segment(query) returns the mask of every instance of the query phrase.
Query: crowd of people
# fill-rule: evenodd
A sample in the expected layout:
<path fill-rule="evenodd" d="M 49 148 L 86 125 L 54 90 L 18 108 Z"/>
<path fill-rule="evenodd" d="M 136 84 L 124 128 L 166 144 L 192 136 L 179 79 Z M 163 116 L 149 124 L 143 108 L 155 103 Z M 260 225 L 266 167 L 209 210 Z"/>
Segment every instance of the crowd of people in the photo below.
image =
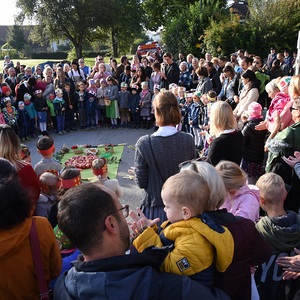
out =
<path fill-rule="evenodd" d="M 293 75 L 295 58 L 289 56 L 288 50 L 277 54 L 273 47 L 265 60 L 241 49 L 227 57 L 212 57 L 209 52 L 201 59 L 180 53 L 177 63 L 171 53 L 165 53 L 161 56 L 150 53 L 142 57 L 134 56 L 131 62 L 124 55 L 119 66 L 113 58 L 107 65 L 99 55 L 92 68 L 85 65 L 83 59 L 67 64 L 30 68 L 13 64 L 9 57 L 5 57 L 4 68 L 6 73 L 1 77 L 0 150 L 0 226 L 0 264 L 2 268 L 0 286 L 0 298 L 21 299 L 37 299 L 53 288 L 53 299 L 199 299 L 299 299 L 300 295 L 300 178 L 300 141 L 298 131 L 300 120 L 300 76 Z M 119 127 L 154 129 L 153 133 L 140 137 L 136 144 L 133 172 L 138 186 L 145 191 L 139 208 L 130 208 L 130 204 L 121 204 L 122 190 L 117 180 L 108 179 L 107 161 L 103 158 L 94 159 L 91 166 L 96 182 L 84 183 L 76 166 L 63 166 L 52 157 L 55 151 L 55 135 L 52 129 L 60 135 L 78 129 L 88 131 L 108 123 L 113 130 Z M 36 136 L 38 124 L 40 133 L 36 146 L 42 158 L 35 166 L 31 166 L 29 149 L 20 143 Z"/>

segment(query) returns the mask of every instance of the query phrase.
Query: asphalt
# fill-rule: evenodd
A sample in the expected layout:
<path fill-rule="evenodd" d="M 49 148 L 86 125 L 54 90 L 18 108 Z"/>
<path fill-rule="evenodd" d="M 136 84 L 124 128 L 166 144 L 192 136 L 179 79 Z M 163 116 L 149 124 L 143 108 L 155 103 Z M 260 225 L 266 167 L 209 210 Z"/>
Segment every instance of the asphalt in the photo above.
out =
<path fill-rule="evenodd" d="M 121 200 L 122 204 L 129 204 L 131 209 L 139 207 L 141 203 L 143 192 L 136 184 L 134 179 L 125 178 L 128 174 L 128 169 L 133 166 L 135 151 L 134 146 L 139 137 L 147 134 L 151 134 L 152 130 L 124 128 L 119 128 L 115 130 L 105 127 L 101 127 L 87 132 L 78 130 L 69 132 L 68 134 L 60 135 L 49 130 L 50 135 L 54 140 L 56 149 L 58 150 L 62 148 L 64 143 L 65 144 L 70 147 L 77 144 L 88 144 L 93 145 L 106 144 L 110 143 L 115 144 L 126 143 L 122 156 L 122 160 L 119 165 L 117 176 L 119 183 L 123 190 L 123 196 Z M 36 143 L 37 139 L 33 139 L 25 143 L 29 148 L 31 152 L 32 163 L 33 167 L 41 158 L 36 149 Z"/>

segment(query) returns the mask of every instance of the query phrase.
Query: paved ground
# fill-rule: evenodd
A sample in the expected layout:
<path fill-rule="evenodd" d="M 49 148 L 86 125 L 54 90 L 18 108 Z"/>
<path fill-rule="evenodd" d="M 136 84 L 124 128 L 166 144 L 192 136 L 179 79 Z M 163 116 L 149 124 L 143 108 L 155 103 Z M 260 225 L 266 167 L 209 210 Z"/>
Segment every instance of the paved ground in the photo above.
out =
<path fill-rule="evenodd" d="M 134 180 L 126 179 L 122 177 L 128 175 L 127 171 L 133 164 L 135 151 L 127 146 L 134 145 L 140 136 L 147 134 L 152 134 L 151 130 L 123 128 L 118 128 L 116 131 L 109 128 L 100 128 L 96 130 L 87 132 L 85 131 L 73 131 L 64 135 L 59 135 L 50 131 L 51 136 L 55 142 L 56 149 L 60 150 L 64 143 L 70 147 L 70 146 L 78 144 L 88 144 L 95 145 L 111 143 L 114 144 L 123 143 L 127 143 L 123 150 L 122 161 L 119 165 L 117 178 L 124 192 L 122 199 L 123 204 L 129 204 L 131 208 L 135 208 L 139 206 L 143 191 L 137 187 Z M 32 165 L 34 166 L 42 157 L 37 153 L 35 144 L 37 140 L 32 140 L 25 143 L 30 148 L 32 159 Z"/>

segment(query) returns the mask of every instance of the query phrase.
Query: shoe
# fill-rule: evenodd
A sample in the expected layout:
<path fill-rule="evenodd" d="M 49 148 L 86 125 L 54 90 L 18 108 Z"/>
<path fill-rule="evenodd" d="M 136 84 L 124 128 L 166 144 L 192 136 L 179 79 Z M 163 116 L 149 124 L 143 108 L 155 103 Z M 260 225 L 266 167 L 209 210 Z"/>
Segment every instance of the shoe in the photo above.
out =
<path fill-rule="evenodd" d="M 63 134 L 67 134 L 68 132 L 67 131 L 63 131 Z"/>
<path fill-rule="evenodd" d="M 59 135 L 63 135 L 63 132 L 61 131 L 58 132 Z"/>
<path fill-rule="evenodd" d="M 27 140 L 25 138 L 21 138 L 21 141 L 24 142 Z"/>

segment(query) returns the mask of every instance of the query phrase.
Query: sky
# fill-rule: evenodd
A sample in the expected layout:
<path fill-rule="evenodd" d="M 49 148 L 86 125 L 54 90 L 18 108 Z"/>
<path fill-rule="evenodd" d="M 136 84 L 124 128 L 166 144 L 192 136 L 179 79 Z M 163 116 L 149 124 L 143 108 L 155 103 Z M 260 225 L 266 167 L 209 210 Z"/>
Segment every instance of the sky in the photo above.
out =
<path fill-rule="evenodd" d="M 14 17 L 19 11 L 20 10 L 16 8 L 16 0 L 0 0 L 0 5 L 2 13 L 1 12 L 0 19 L 0 25 L 14 25 Z"/>

